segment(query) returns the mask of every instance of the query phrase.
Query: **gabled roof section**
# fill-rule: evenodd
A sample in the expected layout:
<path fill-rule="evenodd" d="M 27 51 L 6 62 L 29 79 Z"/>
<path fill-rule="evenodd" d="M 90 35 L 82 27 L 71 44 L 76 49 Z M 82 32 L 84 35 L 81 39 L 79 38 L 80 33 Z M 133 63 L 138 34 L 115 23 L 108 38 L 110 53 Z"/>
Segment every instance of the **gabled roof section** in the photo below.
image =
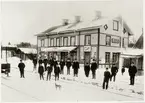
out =
<path fill-rule="evenodd" d="M 68 24 L 69 25 L 64 25 L 56 26 L 52 27 L 41 33 L 36 36 L 49 35 L 61 33 L 72 32 L 84 30 L 88 30 L 98 28 L 106 24 L 106 22 L 107 24 L 109 20 L 112 20 L 116 18 L 121 22 L 121 26 L 123 21 L 123 29 L 124 27 L 127 31 L 129 35 L 133 35 L 133 33 L 125 21 L 125 20 L 122 19 L 122 16 L 118 16 L 110 18 L 108 17 L 102 17 L 104 16 L 100 17 L 99 19 L 95 19 L 90 21 L 81 21 L 76 23 L 76 22 Z"/>
<path fill-rule="evenodd" d="M 134 48 L 144 49 L 143 48 L 143 33 L 139 38 L 134 46 Z"/>

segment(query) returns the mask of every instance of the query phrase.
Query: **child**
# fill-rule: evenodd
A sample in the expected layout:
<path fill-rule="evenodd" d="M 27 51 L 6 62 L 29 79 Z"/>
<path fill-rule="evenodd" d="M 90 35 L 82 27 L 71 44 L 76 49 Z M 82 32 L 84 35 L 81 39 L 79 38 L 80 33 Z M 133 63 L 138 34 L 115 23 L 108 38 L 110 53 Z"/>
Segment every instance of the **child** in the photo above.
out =
<path fill-rule="evenodd" d="M 47 82 L 48 80 L 48 76 L 49 78 L 49 82 L 51 78 L 52 69 L 52 65 L 51 67 L 49 63 L 47 66 Z"/>
<path fill-rule="evenodd" d="M 108 89 L 109 80 L 110 76 L 110 71 L 109 73 L 108 68 L 106 68 L 106 71 L 104 73 L 104 78 L 103 85 L 103 89 L 105 89 L 105 83 L 106 85 L 106 89 Z"/>
<path fill-rule="evenodd" d="M 39 63 L 38 72 L 40 76 L 40 81 L 42 77 L 43 81 L 44 79 L 43 75 L 44 71 L 44 68 L 41 63 L 40 65 Z"/>
<path fill-rule="evenodd" d="M 55 82 L 57 78 L 58 81 L 59 80 L 60 68 L 57 63 L 56 66 L 54 69 L 55 77 Z"/>

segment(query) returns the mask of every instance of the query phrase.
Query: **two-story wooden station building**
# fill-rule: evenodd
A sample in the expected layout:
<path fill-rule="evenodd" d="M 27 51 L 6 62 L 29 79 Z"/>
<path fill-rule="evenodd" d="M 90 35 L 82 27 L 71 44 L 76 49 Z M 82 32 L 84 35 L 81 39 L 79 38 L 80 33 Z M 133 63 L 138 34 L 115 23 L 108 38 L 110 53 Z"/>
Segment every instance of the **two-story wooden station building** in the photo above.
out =
<path fill-rule="evenodd" d="M 120 59 L 119 61 L 121 50 L 121 48 L 128 48 L 129 38 L 130 35 L 132 35 L 132 32 L 126 23 L 120 16 L 112 18 L 110 18 L 102 16 L 100 11 L 96 11 L 96 16 L 93 20 L 89 21 L 81 21 L 81 17 L 79 16 L 75 16 L 75 20 L 73 23 L 69 23 L 69 20 L 65 19 L 63 20 L 63 24 L 61 25 L 52 27 L 45 31 L 37 35 L 38 50 L 38 54 L 42 56 L 44 55 L 48 57 L 52 56 L 58 60 L 62 59 L 66 60 L 69 57 L 72 61 L 76 59 L 81 63 L 91 62 L 92 59 L 96 59 L 100 66 L 101 68 L 102 66 L 100 65 L 109 65 L 113 63 L 115 63 L 119 65 Z"/>

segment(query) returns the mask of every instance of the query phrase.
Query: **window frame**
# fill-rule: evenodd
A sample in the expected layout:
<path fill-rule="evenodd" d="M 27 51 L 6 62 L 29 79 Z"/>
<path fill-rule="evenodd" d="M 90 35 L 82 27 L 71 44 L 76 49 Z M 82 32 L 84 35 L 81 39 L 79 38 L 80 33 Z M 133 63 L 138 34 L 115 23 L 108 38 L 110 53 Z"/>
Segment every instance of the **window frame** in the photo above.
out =
<path fill-rule="evenodd" d="M 91 45 L 91 34 L 87 35 L 85 35 L 85 43 L 84 44 L 87 46 L 89 46 Z M 90 37 L 90 42 L 88 42 L 88 45 L 86 43 L 87 43 L 86 40 L 87 37 Z"/>
<path fill-rule="evenodd" d="M 106 46 L 111 46 L 111 40 L 111 36 L 107 35 L 106 36 Z M 107 37 L 109 37 L 110 38 L 109 41 L 109 45 L 107 45 Z"/>
<path fill-rule="evenodd" d="M 113 20 L 113 30 L 118 31 L 119 31 L 119 21 L 115 20 Z M 114 23 L 117 23 L 117 27 L 116 28 Z"/>
<path fill-rule="evenodd" d="M 70 39 L 70 46 L 74 46 L 76 43 L 76 37 L 75 36 L 71 36 Z M 74 38 L 74 44 L 72 44 L 72 38 Z"/>
<path fill-rule="evenodd" d="M 45 47 L 45 39 L 41 39 L 41 47 Z M 43 44 L 43 45 L 42 46 L 42 44 Z"/>
<path fill-rule="evenodd" d="M 59 47 L 60 45 L 60 38 L 58 38 L 60 37 L 56 38 L 56 46 Z M 59 45 L 57 44 L 59 43 Z M 59 42 L 58 41 L 59 39 Z"/>
<path fill-rule="evenodd" d="M 50 47 L 53 47 L 54 45 L 54 38 L 50 38 Z M 52 43 L 52 39 L 53 41 L 53 46 Z"/>
<path fill-rule="evenodd" d="M 105 52 L 105 63 L 110 63 L 110 57 L 111 55 L 110 54 L 112 53 L 108 52 Z M 108 57 L 109 55 L 109 58 L 106 57 Z M 107 55 L 108 53 L 108 56 Z"/>
<path fill-rule="evenodd" d="M 67 46 L 68 46 L 68 37 L 63 37 L 63 46 Z M 67 40 L 67 41 L 66 45 L 65 44 L 64 40 L 65 41 L 66 38 Z"/>

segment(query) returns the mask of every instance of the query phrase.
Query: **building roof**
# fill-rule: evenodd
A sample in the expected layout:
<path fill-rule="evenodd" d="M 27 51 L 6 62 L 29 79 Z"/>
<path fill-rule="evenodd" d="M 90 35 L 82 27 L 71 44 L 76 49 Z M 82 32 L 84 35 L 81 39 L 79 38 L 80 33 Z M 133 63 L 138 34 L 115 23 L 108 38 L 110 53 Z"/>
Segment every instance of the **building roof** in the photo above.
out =
<path fill-rule="evenodd" d="M 121 16 L 116 16 L 118 17 L 107 18 L 109 17 L 102 17 L 98 19 L 96 19 L 89 21 L 81 21 L 76 23 L 76 22 L 68 24 L 68 25 L 55 26 L 50 28 L 43 32 L 37 35 L 37 36 L 48 35 L 56 34 L 60 33 L 71 32 L 79 31 L 83 30 L 94 29 L 98 28 L 106 24 L 106 22 L 107 24 L 109 20 L 114 20 L 112 19 L 117 18 L 121 21 L 123 21 L 123 26 L 129 33 L 129 35 L 132 35 L 133 33 L 127 24 L 122 18 Z"/>
<path fill-rule="evenodd" d="M 32 54 L 30 53 L 34 54 L 37 54 L 37 50 L 33 48 L 19 48 L 20 50 L 26 54 Z"/>
<path fill-rule="evenodd" d="M 134 46 L 134 48 L 144 49 L 143 48 L 143 33 L 139 38 Z"/>

